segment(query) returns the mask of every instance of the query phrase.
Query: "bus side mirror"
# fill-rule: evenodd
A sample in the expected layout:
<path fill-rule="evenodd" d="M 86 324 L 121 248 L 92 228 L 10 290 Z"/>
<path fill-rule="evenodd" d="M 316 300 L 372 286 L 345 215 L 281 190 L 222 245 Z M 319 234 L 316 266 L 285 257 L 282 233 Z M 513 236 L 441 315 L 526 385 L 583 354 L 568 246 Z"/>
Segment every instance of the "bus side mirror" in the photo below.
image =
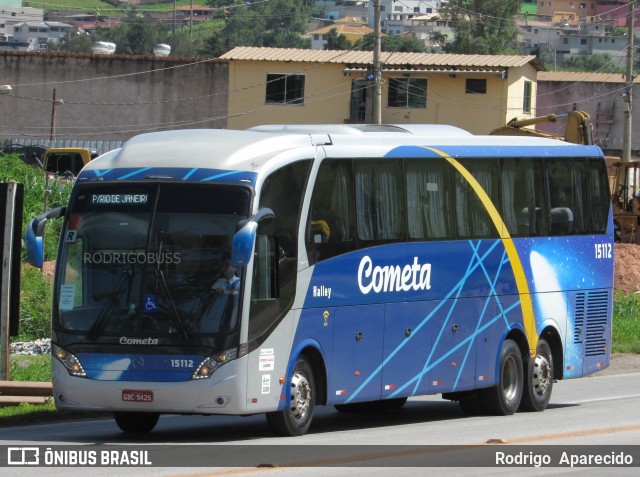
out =
<path fill-rule="evenodd" d="M 247 265 L 251 258 L 256 237 L 256 233 L 258 226 L 261 221 L 274 218 L 276 214 L 269 208 L 262 208 L 253 216 L 238 223 L 239 229 L 233 237 L 232 245 L 231 266 L 239 268 Z"/>
<path fill-rule="evenodd" d="M 38 268 L 42 268 L 44 259 L 43 235 L 47 220 L 54 218 L 58 218 L 65 215 L 66 207 L 58 207 L 45 212 L 30 221 L 27 227 L 25 236 L 27 257 L 27 262 Z"/>

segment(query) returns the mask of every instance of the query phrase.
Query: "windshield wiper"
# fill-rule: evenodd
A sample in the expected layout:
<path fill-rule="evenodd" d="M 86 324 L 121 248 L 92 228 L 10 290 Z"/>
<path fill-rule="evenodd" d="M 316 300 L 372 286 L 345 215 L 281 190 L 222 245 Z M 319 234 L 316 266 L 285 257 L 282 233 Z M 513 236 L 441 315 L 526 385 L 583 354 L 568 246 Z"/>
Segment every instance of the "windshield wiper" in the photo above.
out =
<path fill-rule="evenodd" d="M 113 310 L 123 291 L 131 281 L 134 275 L 133 268 L 126 270 L 124 270 L 122 275 L 113 291 L 110 295 L 107 301 L 101 310 L 95 322 L 91 328 L 88 336 L 90 340 L 94 340 L 98 338 L 112 314 Z"/>
<path fill-rule="evenodd" d="M 171 295 L 170 290 L 167 283 L 163 272 L 158 268 L 155 272 L 157 277 L 159 277 L 162 288 L 169 302 L 171 309 L 173 313 L 174 321 L 178 329 L 185 340 L 189 340 L 190 336 L 184 325 L 184 323 L 179 314 L 174 301 Z"/>

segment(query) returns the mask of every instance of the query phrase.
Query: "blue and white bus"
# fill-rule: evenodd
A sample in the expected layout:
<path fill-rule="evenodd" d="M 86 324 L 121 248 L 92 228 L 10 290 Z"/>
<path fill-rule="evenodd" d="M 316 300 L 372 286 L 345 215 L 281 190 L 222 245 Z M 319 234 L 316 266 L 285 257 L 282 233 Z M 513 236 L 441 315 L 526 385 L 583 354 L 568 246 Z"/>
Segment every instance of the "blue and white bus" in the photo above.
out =
<path fill-rule="evenodd" d="M 555 381 L 587 375 L 609 366 L 613 294 L 613 226 L 605 161 L 600 148 L 541 138 L 476 136 L 451 126 L 298 125 L 257 127 L 250 130 L 184 130 L 140 135 L 88 164 L 76 179 L 68 206 L 43 213 L 27 227 L 28 254 L 34 265 L 42 262 L 41 233 L 48 218 L 65 217 L 56 264 L 52 323 L 53 385 L 56 407 L 66 410 L 112 411 L 123 432 L 150 432 L 162 413 L 243 415 L 265 413 L 271 430 L 280 435 L 303 435 L 309 428 L 317 405 L 331 405 L 340 411 L 398 409 L 412 396 L 435 394 L 459 402 L 465 412 L 504 415 L 546 409 Z"/>

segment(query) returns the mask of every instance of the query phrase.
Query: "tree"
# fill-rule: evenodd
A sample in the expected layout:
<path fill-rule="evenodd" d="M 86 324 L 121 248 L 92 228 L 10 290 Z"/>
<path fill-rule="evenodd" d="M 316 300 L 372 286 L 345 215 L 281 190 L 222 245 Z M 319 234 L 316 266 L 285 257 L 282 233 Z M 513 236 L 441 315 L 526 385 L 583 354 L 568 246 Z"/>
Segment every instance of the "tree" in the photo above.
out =
<path fill-rule="evenodd" d="M 616 62 L 613 61 L 613 57 L 609 53 L 601 54 L 589 54 L 583 52 L 578 55 L 565 55 L 562 60 L 561 65 L 561 69 L 565 71 L 580 71 L 606 73 L 624 73 L 624 68 L 619 66 Z"/>
<path fill-rule="evenodd" d="M 59 43 L 49 42 L 48 47 L 50 51 L 70 52 L 77 53 L 92 53 L 92 39 L 87 33 L 79 33 L 74 30 L 69 32 L 61 39 Z"/>
<path fill-rule="evenodd" d="M 129 54 L 152 55 L 154 44 L 161 43 L 172 43 L 169 30 L 166 26 L 153 24 L 134 8 L 129 8 L 120 22 L 116 27 L 109 29 L 101 29 L 96 39 L 112 42 L 116 44 L 116 54 Z"/>
<path fill-rule="evenodd" d="M 383 36 L 381 40 L 381 51 L 406 52 L 412 52 L 421 53 L 426 52 L 426 47 L 424 43 L 412 37 L 396 36 Z"/>
<path fill-rule="evenodd" d="M 324 47 L 325 50 L 348 50 L 352 48 L 351 42 L 343 35 L 338 34 L 336 28 L 332 28 L 327 35 L 327 42 Z"/>
<path fill-rule="evenodd" d="M 521 2 L 517 0 L 450 0 L 447 6 L 442 8 L 443 12 L 448 16 L 454 35 L 453 41 L 446 44 L 445 51 L 452 53 L 467 54 L 514 54 L 518 52 L 517 31 L 515 16 L 518 12 Z"/>
<path fill-rule="evenodd" d="M 426 51 L 425 44 L 414 38 L 410 38 L 402 36 L 385 36 L 387 35 L 381 37 L 381 51 L 388 52 L 413 52 L 422 53 Z M 354 49 L 368 50 L 372 50 L 374 47 L 375 36 L 373 32 L 364 36 L 362 40 L 357 41 L 354 46 Z"/>
<path fill-rule="evenodd" d="M 244 4 L 237 0 L 232 7 L 226 9 L 224 16 L 226 24 L 223 30 L 212 35 L 201 53 L 216 56 L 220 55 L 237 46 L 256 46 L 290 48 L 310 48 L 310 42 L 303 37 L 308 21 L 315 13 L 313 8 L 307 5 L 307 0 L 271 0 L 267 2 L 255 2 Z"/>

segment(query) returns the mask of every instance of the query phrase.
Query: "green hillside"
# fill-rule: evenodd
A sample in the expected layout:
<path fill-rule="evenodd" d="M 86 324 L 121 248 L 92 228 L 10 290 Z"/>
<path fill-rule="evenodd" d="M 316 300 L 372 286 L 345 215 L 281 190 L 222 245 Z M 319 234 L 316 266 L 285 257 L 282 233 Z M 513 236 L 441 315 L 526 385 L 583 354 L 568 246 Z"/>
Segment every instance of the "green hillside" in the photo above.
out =
<path fill-rule="evenodd" d="M 54 0 L 52 1 L 40 0 L 23 1 L 24 7 L 41 8 L 45 10 L 58 10 L 95 12 L 97 10 L 104 15 L 115 14 L 122 11 L 125 7 L 131 6 L 128 4 L 119 5 L 118 0 L 113 0 L 109 2 L 98 0 Z M 141 11 L 171 11 L 174 5 L 173 0 L 160 1 L 160 0 L 152 4 L 138 5 L 130 5 Z M 207 6 L 206 0 L 177 0 L 176 6 L 188 6 L 192 4 L 195 6 Z"/>

